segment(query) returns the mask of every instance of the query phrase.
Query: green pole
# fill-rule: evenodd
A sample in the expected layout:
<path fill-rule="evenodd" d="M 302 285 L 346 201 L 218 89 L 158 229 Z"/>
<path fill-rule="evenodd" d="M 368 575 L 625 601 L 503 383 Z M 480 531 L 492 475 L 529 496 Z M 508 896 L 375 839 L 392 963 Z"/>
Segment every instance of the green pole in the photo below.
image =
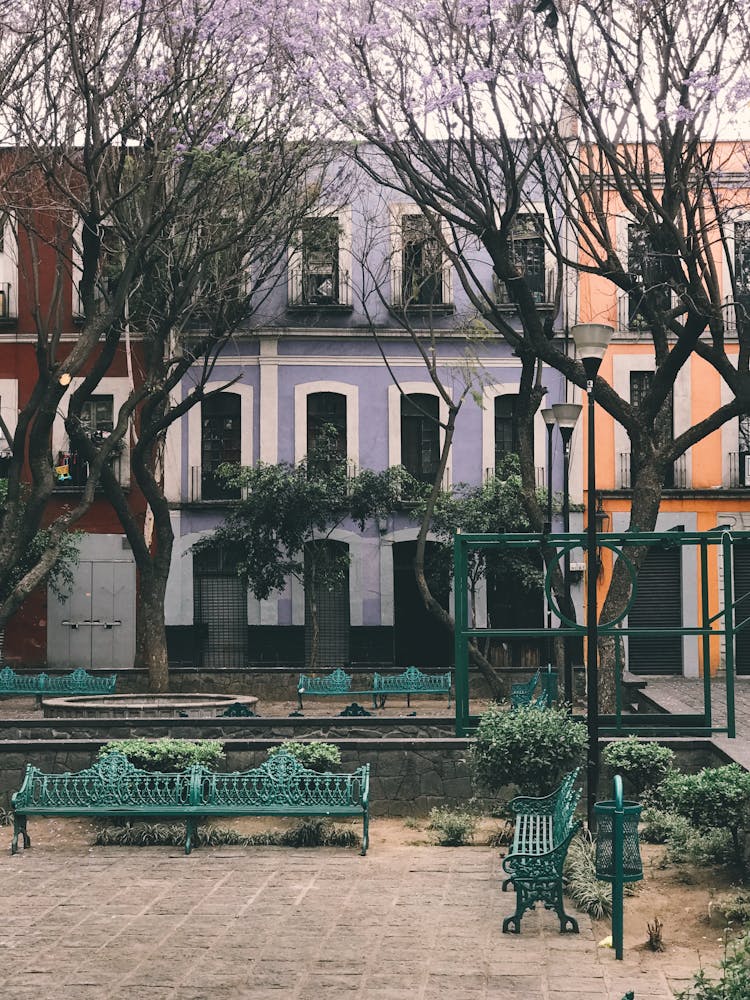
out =
<path fill-rule="evenodd" d="M 701 602 L 702 626 L 706 631 L 702 638 L 703 658 L 704 717 L 707 728 L 712 728 L 712 705 L 710 655 L 710 637 L 708 633 L 708 624 L 710 616 L 708 593 L 708 544 L 706 539 L 701 539 L 700 546 L 701 586 Z"/>
<path fill-rule="evenodd" d="M 616 959 L 623 960 L 623 880 L 624 870 L 623 865 L 624 831 L 623 787 L 621 775 L 615 775 L 613 783 L 615 807 L 613 818 L 613 858 L 614 876 L 612 884 L 612 936 Z"/>
<path fill-rule="evenodd" d="M 459 737 L 465 736 L 468 728 L 469 706 L 468 655 L 468 642 L 466 634 L 468 615 L 467 564 L 466 544 L 458 531 L 454 537 L 454 604 L 455 626 L 454 651 L 455 673 L 456 715 L 455 734 Z"/>
<path fill-rule="evenodd" d="M 614 641 L 615 663 L 615 701 L 616 723 L 616 730 L 619 734 L 622 730 L 622 668 L 620 643 L 620 639 L 617 629 L 613 634 Z"/>
<path fill-rule="evenodd" d="M 725 613 L 725 660 L 727 723 L 727 736 L 734 739 L 736 735 L 735 718 L 734 689 L 734 622 L 732 568 L 732 537 L 730 532 L 724 530 L 721 541 L 723 557 L 723 566 Z"/>

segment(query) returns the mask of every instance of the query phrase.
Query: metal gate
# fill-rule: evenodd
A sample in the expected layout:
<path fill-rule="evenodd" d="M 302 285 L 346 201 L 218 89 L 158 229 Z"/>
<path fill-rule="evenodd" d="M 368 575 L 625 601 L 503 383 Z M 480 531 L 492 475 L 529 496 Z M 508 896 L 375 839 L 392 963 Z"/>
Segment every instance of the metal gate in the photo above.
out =
<path fill-rule="evenodd" d="M 202 656 L 202 666 L 209 668 L 233 668 L 246 666 L 248 657 L 248 636 L 247 593 L 236 573 L 233 561 L 221 550 L 216 549 L 196 554 L 194 561 L 194 622 L 206 625 L 206 638 Z"/>
<path fill-rule="evenodd" d="M 318 626 L 318 640 L 317 667 L 341 667 L 348 664 L 350 659 L 349 648 L 350 615 L 349 592 L 349 575 L 347 570 L 344 578 L 332 586 L 317 584 L 315 592 Z M 306 585 L 305 590 L 305 662 L 310 664 L 313 632 L 311 609 L 311 595 Z M 327 546 L 330 550 L 338 549 L 340 555 L 349 548 L 345 543 L 330 540 L 324 543 L 318 542 L 313 544 Z M 309 548 L 306 552 L 306 566 L 309 562 Z M 306 577 L 310 575 L 306 568 Z"/>
<path fill-rule="evenodd" d="M 733 574 L 734 592 L 737 603 L 735 611 L 735 621 L 738 625 L 750 617 L 750 547 L 742 545 L 735 545 L 733 552 Z M 737 675 L 750 675 L 750 626 L 735 634 L 735 668 Z"/>
<path fill-rule="evenodd" d="M 649 550 L 637 580 L 637 594 L 628 616 L 628 627 L 635 628 L 662 629 L 682 627 L 681 573 L 681 548 L 655 548 Z M 683 669 L 682 637 L 678 634 L 645 638 L 628 637 L 628 664 L 631 672 L 637 674 L 681 674 Z"/>

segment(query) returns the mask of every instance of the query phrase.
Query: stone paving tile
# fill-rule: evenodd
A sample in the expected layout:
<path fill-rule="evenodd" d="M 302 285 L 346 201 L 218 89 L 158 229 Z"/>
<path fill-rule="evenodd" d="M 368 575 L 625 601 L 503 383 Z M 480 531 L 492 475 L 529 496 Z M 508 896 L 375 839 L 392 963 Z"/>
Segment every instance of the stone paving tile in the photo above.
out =
<path fill-rule="evenodd" d="M 290 851 L 267 848 L 198 850 L 188 859 L 167 849 L 98 849 L 85 855 L 73 848 L 48 849 L 0 862 L 0 892 L 16 900 L 24 919 L 9 921 L 3 927 L 4 982 L 12 982 L 15 1000 L 235 1000 L 473 1000 L 619 1000 L 630 985 L 625 969 L 613 971 L 597 952 L 590 923 L 581 917 L 581 935 L 559 935 L 556 917 L 543 910 L 525 915 L 521 935 L 501 935 L 501 922 L 514 908 L 513 893 L 500 893 L 498 852 L 476 847 L 440 852 L 427 848 L 405 848 L 364 859 L 336 850 Z M 638 1000 L 670 1000 L 665 978 L 635 974 Z"/>

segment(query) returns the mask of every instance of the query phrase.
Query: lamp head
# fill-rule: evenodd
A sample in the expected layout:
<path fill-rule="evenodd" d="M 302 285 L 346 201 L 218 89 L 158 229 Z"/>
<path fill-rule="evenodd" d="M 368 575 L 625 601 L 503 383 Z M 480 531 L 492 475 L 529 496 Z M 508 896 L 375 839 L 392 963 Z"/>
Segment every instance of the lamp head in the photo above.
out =
<path fill-rule="evenodd" d="M 552 427 L 556 424 L 556 419 L 555 414 L 552 407 L 549 408 L 542 408 L 541 413 L 542 417 L 547 427 Z"/>
<path fill-rule="evenodd" d="M 603 358 L 614 332 L 614 328 L 606 324 L 588 323 L 574 325 L 571 330 L 578 356 L 583 360 L 588 359 L 594 359 L 600 362 Z"/>
<path fill-rule="evenodd" d="M 552 408 L 554 417 L 561 430 L 568 430 L 572 431 L 575 426 L 582 407 L 580 404 L 570 403 L 555 403 Z"/>

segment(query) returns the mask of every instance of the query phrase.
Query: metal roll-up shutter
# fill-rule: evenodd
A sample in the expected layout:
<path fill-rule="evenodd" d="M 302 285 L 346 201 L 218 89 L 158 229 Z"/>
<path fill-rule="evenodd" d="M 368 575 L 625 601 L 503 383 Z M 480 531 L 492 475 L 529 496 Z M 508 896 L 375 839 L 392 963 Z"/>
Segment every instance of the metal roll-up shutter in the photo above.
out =
<path fill-rule="evenodd" d="M 737 602 L 734 619 L 736 626 L 750 617 L 750 547 L 743 545 L 735 544 L 733 548 L 733 574 L 734 598 Z M 745 675 L 750 674 L 750 624 L 738 632 L 735 639 L 735 673 Z"/>
<path fill-rule="evenodd" d="M 628 616 L 628 626 L 634 628 L 664 629 L 682 627 L 681 574 L 681 549 L 675 548 L 651 548 L 639 573 L 636 598 Z M 630 671 L 637 674 L 681 674 L 683 669 L 682 637 L 678 635 L 642 638 L 629 637 L 628 642 Z"/>
<path fill-rule="evenodd" d="M 246 666 L 248 661 L 248 636 L 247 593 L 236 572 L 236 561 L 221 548 L 199 552 L 194 559 L 194 622 L 204 626 L 206 638 L 202 658 L 202 666 L 209 668 L 234 668 Z"/>

